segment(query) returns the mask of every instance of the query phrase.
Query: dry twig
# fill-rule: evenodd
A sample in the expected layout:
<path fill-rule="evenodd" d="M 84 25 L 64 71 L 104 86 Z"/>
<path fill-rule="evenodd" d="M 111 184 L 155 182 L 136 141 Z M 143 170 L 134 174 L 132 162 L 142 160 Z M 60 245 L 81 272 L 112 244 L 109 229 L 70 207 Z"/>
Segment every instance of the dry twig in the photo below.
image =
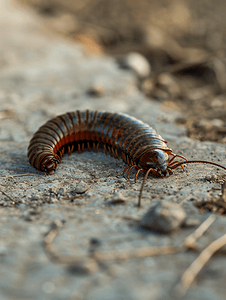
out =
<path fill-rule="evenodd" d="M 204 233 L 212 224 L 216 219 L 216 217 L 215 215 L 211 215 L 190 235 L 186 238 L 185 239 L 183 243 L 185 247 L 190 247 L 196 243 L 197 239 L 201 237 Z"/>
<path fill-rule="evenodd" d="M 176 294 L 177 293 L 180 297 L 185 295 L 189 288 L 190 288 L 196 277 L 201 270 L 214 254 L 215 253 L 226 244 L 226 234 L 223 235 L 223 236 L 217 239 L 213 242 L 201 252 L 201 253 L 196 259 L 184 273 L 181 278 L 181 279 L 180 283 L 175 287 Z"/>
<path fill-rule="evenodd" d="M 15 200 L 12 198 L 10 196 L 0 189 L 0 192 L 5 196 L 15 203 Z"/>
<path fill-rule="evenodd" d="M 26 176 L 34 176 L 34 174 L 24 173 L 26 174 L 22 174 L 8 175 L 0 177 L 0 179 L 5 178 L 15 177 Z"/>
<path fill-rule="evenodd" d="M 150 256 L 171 254 L 185 251 L 192 248 L 198 250 L 196 243 L 197 239 L 201 237 L 208 228 L 209 228 L 216 218 L 215 216 L 211 216 L 205 220 L 192 234 L 187 237 L 181 245 L 173 245 L 152 247 L 152 246 L 135 249 L 128 250 L 110 251 L 92 251 L 89 258 L 82 256 L 73 257 L 62 255 L 56 254 L 52 246 L 53 241 L 56 236 L 58 232 L 58 227 L 62 227 L 62 225 L 58 226 L 55 224 L 53 228 L 49 232 L 45 238 L 44 243 L 44 247 L 46 252 L 51 259 L 59 263 L 71 264 L 75 264 L 85 260 L 94 260 L 98 262 L 114 260 L 124 260 L 134 258 L 146 257 Z"/>

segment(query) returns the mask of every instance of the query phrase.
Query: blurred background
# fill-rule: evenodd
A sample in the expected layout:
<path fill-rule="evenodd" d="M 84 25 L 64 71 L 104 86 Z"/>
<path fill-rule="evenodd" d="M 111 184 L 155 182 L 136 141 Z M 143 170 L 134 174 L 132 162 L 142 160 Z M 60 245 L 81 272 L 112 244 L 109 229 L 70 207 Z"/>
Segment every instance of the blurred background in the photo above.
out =
<path fill-rule="evenodd" d="M 90 55 L 103 55 L 108 54 L 114 56 L 118 61 L 121 67 L 133 69 L 137 73 L 139 89 L 147 96 L 161 102 L 173 109 L 181 109 L 182 117 L 178 118 L 177 122 L 186 126 L 188 136 L 196 139 L 214 141 L 226 143 L 226 78 L 225 55 L 226 38 L 225 34 L 226 26 L 225 10 L 226 4 L 224 0 L 182 0 L 68 0 L 15 0 L 16 4 L 38 15 L 43 28 L 43 32 L 50 34 L 58 34 L 69 40 L 82 43 Z M 98 96 L 99 91 L 92 91 Z"/>

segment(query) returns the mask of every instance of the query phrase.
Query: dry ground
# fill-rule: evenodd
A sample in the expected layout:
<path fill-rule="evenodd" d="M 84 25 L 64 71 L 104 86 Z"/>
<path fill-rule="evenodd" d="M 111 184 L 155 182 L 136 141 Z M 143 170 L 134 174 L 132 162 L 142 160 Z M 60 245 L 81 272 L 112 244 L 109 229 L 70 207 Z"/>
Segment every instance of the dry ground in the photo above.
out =
<path fill-rule="evenodd" d="M 200 222 L 204 221 L 210 214 L 208 207 L 203 206 L 201 211 L 193 205 L 205 201 L 211 201 L 220 197 L 220 185 L 226 180 L 223 170 L 206 165 L 190 165 L 183 173 L 181 169 L 176 169 L 173 175 L 161 179 L 150 177 L 145 185 L 141 210 L 136 207 L 142 176 L 137 183 L 125 180 L 122 175 L 125 164 L 101 153 L 90 153 L 66 155 L 53 176 L 47 176 L 34 169 L 29 163 L 27 157 L 27 147 L 30 139 L 37 128 L 50 118 L 58 114 L 79 109 L 94 109 L 124 112 L 134 116 L 155 127 L 176 153 L 184 155 L 189 159 L 207 159 L 225 165 L 225 144 L 208 141 L 201 141 L 188 137 L 186 127 L 182 126 L 184 114 L 173 105 L 171 100 L 157 101 L 144 95 L 143 91 L 138 84 L 136 75 L 129 70 L 120 69 L 114 57 L 106 55 L 90 56 L 80 43 L 65 39 L 50 31 L 44 30 L 40 16 L 15 5 L 8 1 L 0 0 L 0 23 L 0 59 L 1 63 L 0 86 L 1 119 L 0 132 L 1 191 L 0 202 L 0 299 L 107 299 L 174 299 L 178 296 L 174 288 L 184 272 L 198 256 L 197 251 L 188 251 L 175 254 L 97 263 L 87 261 L 90 248 L 97 244 L 99 250 L 131 250 L 143 247 L 156 246 L 178 245 L 197 228 L 197 224 L 190 228 L 181 228 L 171 234 L 165 235 L 142 228 L 128 218 L 140 218 L 153 205 L 163 200 L 170 200 L 179 204 L 184 208 L 188 216 Z M 226 253 L 223 251 L 212 258 L 199 274 L 196 281 L 188 291 L 184 299 L 225 299 Z M 60 256 L 84 257 L 86 265 L 79 268 L 71 263 L 60 263 L 47 254 L 44 245 L 45 237 L 54 224 L 60 230 L 53 244 L 54 251 Z M 203 249 L 225 233 L 226 221 L 224 215 L 219 215 L 216 221 L 198 241 L 198 245 Z M 124 205 L 111 205 L 110 201 L 114 192 L 121 192 L 125 199 Z M 100 97 L 92 97 L 87 91 L 101 83 L 102 93 Z"/>

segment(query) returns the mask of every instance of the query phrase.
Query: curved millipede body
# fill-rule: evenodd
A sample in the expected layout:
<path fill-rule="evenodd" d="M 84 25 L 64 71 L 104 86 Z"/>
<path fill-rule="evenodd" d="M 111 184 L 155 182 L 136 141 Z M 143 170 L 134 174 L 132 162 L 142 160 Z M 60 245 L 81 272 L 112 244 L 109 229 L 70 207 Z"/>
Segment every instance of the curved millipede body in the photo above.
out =
<path fill-rule="evenodd" d="M 52 175 L 61 161 L 65 150 L 70 154 L 76 150 L 81 153 L 85 148 L 97 152 L 99 148 L 103 148 L 105 152 L 118 159 L 122 159 L 128 165 L 124 171 L 123 176 L 127 170 L 127 178 L 132 168 L 136 169 L 135 182 L 140 171 L 146 173 L 141 189 L 140 193 L 138 206 L 140 206 L 142 190 L 146 179 L 149 173 L 159 176 L 172 175 L 172 170 L 186 163 L 211 163 L 226 170 L 223 166 L 211 162 L 203 161 L 187 161 L 185 157 L 173 153 L 162 138 L 153 128 L 139 120 L 126 114 L 95 111 L 76 111 L 67 113 L 56 117 L 50 120 L 38 129 L 31 140 L 28 149 L 28 154 L 29 162 L 37 169 Z M 184 161 L 174 160 L 179 157 Z"/>

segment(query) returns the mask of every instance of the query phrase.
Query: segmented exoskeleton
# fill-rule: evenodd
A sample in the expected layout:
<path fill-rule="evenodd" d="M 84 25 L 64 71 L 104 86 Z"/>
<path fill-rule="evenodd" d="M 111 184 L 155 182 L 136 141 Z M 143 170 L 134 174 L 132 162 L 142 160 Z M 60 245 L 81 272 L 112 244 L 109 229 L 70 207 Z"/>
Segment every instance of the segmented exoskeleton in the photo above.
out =
<path fill-rule="evenodd" d="M 105 152 L 118 159 L 122 159 L 128 166 L 124 169 L 123 176 L 126 172 L 129 179 L 129 174 L 132 169 L 136 169 L 135 182 L 140 171 L 146 173 L 141 189 L 139 199 L 138 206 L 140 206 L 143 187 L 146 179 L 149 173 L 158 176 L 164 176 L 167 174 L 172 175 L 172 170 L 180 166 L 183 168 L 183 164 L 196 162 L 213 164 L 226 169 L 226 168 L 215 163 L 203 161 L 187 161 L 185 157 L 173 153 L 162 138 L 153 128 L 139 120 L 126 114 L 92 111 L 78 111 L 63 114 L 50 120 L 38 129 L 31 140 L 28 149 L 28 154 L 29 162 L 38 170 L 51 174 L 55 172 L 57 166 L 61 161 L 64 154 L 65 150 L 70 154 L 77 149 L 80 154 L 86 148 L 90 151 L 92 150 L 97 152 L 99 148 L 103 148 Z M 174 158 L 180 158 L 184 161 L 180 162 Z"/>

